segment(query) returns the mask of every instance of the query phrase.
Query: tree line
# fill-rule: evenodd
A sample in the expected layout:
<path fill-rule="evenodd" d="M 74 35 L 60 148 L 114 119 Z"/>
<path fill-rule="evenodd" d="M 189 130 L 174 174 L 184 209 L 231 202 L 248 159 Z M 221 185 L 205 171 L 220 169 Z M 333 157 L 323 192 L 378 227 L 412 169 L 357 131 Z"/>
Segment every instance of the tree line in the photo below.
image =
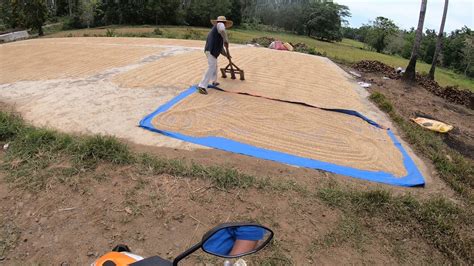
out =
<path fill-rule="evenodd" d="M 440 56 L 436 59 L 434 57 L 438 39 L 438 33 L 433 29 L 427 29 L 422 33 L 422 37 L 418 53 L 418 59 L 426 63 L 431 64 L 434 60 L 443 67 L 452 69 L 469 77 L 474 77 L 474 67 L 471 62 L 474 62 L 474 34 L 472 30 L 466 26 L 461 29 L 454 30 L 448 34 L 444 32 L 441 36 Z M 343 27 L 343 34 L 344 37 L 365 43 L 371 49 L 377 52 L 393 55 L 397 55 L 407 59 L 410 58 L 415 39 L 416 31 L 414 27 L 409 30 L 400 29 L 392 20 L 382 17 L 377 17 L 375 20 L 358 28 Z"/>
<path fill-rule="evenodd" d="M 6 28 L 24 28 L 31 27 L 41 31 L 41 25 L 48 19 L 53 21 L 58 17 L 68 17 L 67 26 L 74 28 L 95 27 L 115 24 L 122 25 L 170 25 L 209 26 L 209 20 L 223 14 L 233 21 L 236 26 L 243 24 L 252 26 L 264 24 L 276 27 L 280 29 L 310 36 L 329 41 L 338 41 L 342 39 L 342 26 L 345 17 L 350 15 L 348 7 L 323 0 L 53 0 L 1 0 L 0 5 L 0 24 L 4 24 Z M 40 14 L 33 11 L 41 10 Z M 34 17 L 34 21 L 27 20 Z M 25 6 L 30 5 L 30 10 Z"/>
<path fill-rule="evenodd" d="M 209 27 L 209 20 L 222 14 L 234 21 L 235 25 L 260 30 L 262 25 L 270 26 L 274 29 L 305 35 L 327 41 L 340 41 L 344 37 L 364 42 L 372 49 L 380 53 L 398 55 L 407 59 L 411 57 L 417 34 L 416 29 L 402 30 L 392 20 L 379 16 L 373 21 L 358 28 L 343 27 L 350 14 L 348 7 L 325 0 L 0 0 L 0 27 L 5 29 L 34 28 L 42 36 L 42 25 L 48 20 L 52 23 L 60 17 L 66 18 L 66 26 L 70 28 L 80 28 L 110 25 L 184 25 Z M 428 29 L 422 33 L 420 46 L 416 54 L 418 59 L 428 63 L 434 62 L 470 77 L 474 76 L 473 58 L 474 54 L 473 34 L 471 29 L 465 27 L 437 37 L 435 30 Z M 441 38 L 440 58 L 434 58 L 438 38 Z"/>

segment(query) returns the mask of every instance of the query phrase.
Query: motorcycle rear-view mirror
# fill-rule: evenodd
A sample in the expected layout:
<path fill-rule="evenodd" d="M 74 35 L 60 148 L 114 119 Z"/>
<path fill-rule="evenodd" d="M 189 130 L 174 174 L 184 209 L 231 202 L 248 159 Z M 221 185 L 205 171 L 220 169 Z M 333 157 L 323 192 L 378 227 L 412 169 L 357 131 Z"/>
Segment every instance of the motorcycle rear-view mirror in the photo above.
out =
<path fill-rule="evenodd" d="M 216 256 L 226 258 L 234 258 L 249 255 L 257 252 L 264 248 L 272 239 L 274 235 L 273 231 L 266 227 L 258 224 L 250 223 L 225 223 L 213 228 L 204 235 L 201 241 L 175 258 L 172 265 L 178 265 L 178 262 L 185 258 L 200 248 L 207 253 Z"/>
<path fill-rule="evenodd" d="M 199 249 L 200 249 L 212 255 L 225 258 L 236 258 L 252 254 L 257 252 L 264 248 L 272 239 L 274 235 L 273 231 L 266 227 L 255 223 L 224 223 L 212 229 L 205 234 L 200 242 L 195 244 L 187 250 L 176 257 L 172 262 L 168 260 L 164 259 L 159 256 L 154 256 L 134 262 L 129 266 L 177 266 L 179 262 L 187 257 Z"/>
<path fill-rule="evenodd" d="M 203 237 L 202 244 L 202 248 L 206 253 L 225 258 L 234 258 L 256 253 L 267 245 L 273 237 L 273 232 L 267 228 L 260 225 L 248 224 L 243 224 L 241 225 L 228 225 L 220 226 L 209 232 Z"/>

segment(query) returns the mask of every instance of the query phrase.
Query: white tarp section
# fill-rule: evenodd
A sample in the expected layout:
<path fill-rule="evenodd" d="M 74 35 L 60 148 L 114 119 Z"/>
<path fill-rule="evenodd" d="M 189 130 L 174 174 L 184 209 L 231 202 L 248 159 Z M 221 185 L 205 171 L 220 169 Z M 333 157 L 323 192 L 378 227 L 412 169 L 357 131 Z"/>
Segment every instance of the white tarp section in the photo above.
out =
<path fill-rule="evenodd" d="M 0 35 L 0 42 L 9 42 L 17 40 L 25 39 L 29 37 L 29 35 L 27 31 L 25 30 L 26 31 L 21 31 L 13 32 L 5 34 Z"/>

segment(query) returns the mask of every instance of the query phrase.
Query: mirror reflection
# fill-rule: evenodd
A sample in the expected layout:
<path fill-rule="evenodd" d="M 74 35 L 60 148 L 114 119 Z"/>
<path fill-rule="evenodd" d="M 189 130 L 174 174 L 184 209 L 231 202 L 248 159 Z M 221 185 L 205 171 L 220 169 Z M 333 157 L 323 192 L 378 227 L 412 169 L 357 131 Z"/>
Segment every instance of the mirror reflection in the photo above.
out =
<path fill-rule="evenodd" d="M 238 257 L 258 250 L 270 236 L 270 232 L 263 228 L 258 226 L 235 226 L 221 229 L 208 238 L 203 245 L 203 249 L 207 252 L 219 256 Z"/>

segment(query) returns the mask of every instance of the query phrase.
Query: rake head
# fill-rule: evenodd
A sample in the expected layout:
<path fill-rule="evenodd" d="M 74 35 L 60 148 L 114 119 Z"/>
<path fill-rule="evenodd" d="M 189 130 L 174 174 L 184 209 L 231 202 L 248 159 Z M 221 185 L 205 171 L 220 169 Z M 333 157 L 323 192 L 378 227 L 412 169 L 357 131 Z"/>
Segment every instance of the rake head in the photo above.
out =
<path fill-rule="evenodd" d="M 238 67 L 230 60 L 229 59 L 229 63 L 225 68 L 221 68 L 222 78 L 227 78 L 227 74 L 229 73 L 231 77 L 231 79 L 236 79 L 236 74 L 240 75 L 240 80 L 245 80 L 244 71 Z"/>

